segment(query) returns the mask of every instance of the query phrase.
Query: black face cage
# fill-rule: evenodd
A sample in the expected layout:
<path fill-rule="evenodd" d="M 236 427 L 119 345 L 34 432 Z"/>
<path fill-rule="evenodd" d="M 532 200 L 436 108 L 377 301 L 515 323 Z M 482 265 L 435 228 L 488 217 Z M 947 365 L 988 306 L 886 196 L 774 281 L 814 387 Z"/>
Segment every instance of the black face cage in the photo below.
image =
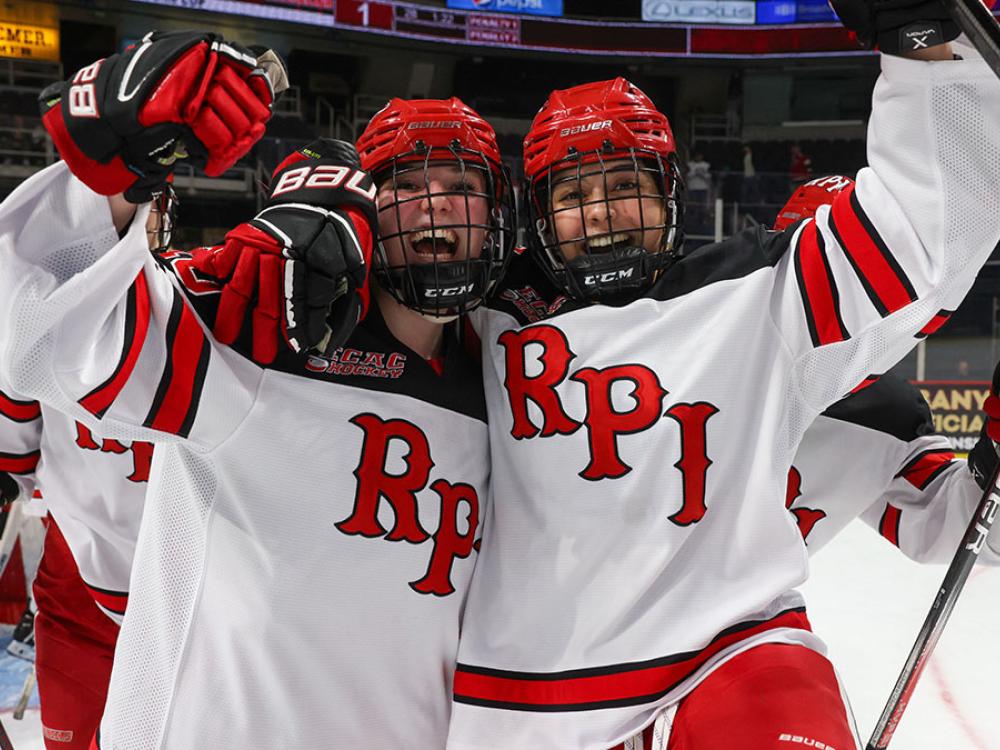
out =
<path fill-rule="evenodd" d="M 150 210 L 153 226 L 152 230 L 147 223 L 147 234 L 150 250 L 154 253 L 160 253 L 169 250 L 179 201 L 172 186 L 167 184 L 162 191 L 153 196 Z"/>
<path fill-rule="evenodd" d="M 528 192 L 528 211 L 533 231 L 528 232 L 534 256 L 557 286 L 574 299 L 591 303 L 622 304 L 635 300 L 651 287 L 662 272 L 676 260 L 683 244 L 683 182 L 675 154 L 666 159 L 656 152 L 640 149 L 613 149 L 609 142 L 602 150 L 573 153 L 538 177 Z M 583 177 L 600 174 L 603 181 L 603 197 L 579 201 L 570 206 L 555 208 L 553 198 L 554 189 L 567 182 L 581 184 Z M 615 203 L 624 200 L 637 200 L 638 226 L 614 226 L 611 213 Z M 581 231 L 578 236 L 559 238 L 556 233 L 556 217 L 567 212 L 578 212 Z M 654 222 L 643 209 L 643 200 L 661 200 L 664 209 L 662 222 Z M 609 181 L 621 175 L 633 175 L 635 190 L 615 190 L 613 196 L 609 192 Z M 652 252 L 629 240 L 644 237 L 646 232 L 662 232 L 658 248 Z M 588 226 L 587 207 L 604 203 L 606 219 L 598 226 Z M 640 177 L 644 174 L 651 176 L 657 192 L 644 192 Z M 570 258 L 563 250 L 571 246 L 581 247 L 583 253 Z M 630 234 L 629 239 L 614 242 L 615 235 Z M 599 250 L 590 245 L 595 239 L 602 244 Z"/>
<path fill-rule="evenodd" d="M 395 233 L 380 234 L 372 270 L 380 284 L 399 302 L 424 315 L 431 317 L 450 317 L 466 313 L 480 305 L 502 276 L 510 257 L 516 234 L 516 215 L 511 182 L 505 166 L 492 164 L 483 152 L 463 147 L 456 141 L 447 147 L 430 147 L 418 142 L 417 148 L 394 158 L 390 166 L 376 175 L 376 185 L 391 178 L 394 200 L 387 206 L 378 206 L 379 213 L 395 211 Z M 455 195 L 462 197 L 465 213 L 454 223 L 441 223 L 433 210 L 429 212 L 429 226 L 417 228 L 403 228 L 400 207 L 408 203 Z M 422 230 L 431 230 L 434 260 L 427 263 L 411 263 L 406 259 L 405 246 L 408 236 Z M 431 191 L 427 168 L 441 165 L 458 167 L 457 179 L 464 186 L 460 189 Z M 465 259 L 439 260 L 437 253 L 439 246 L 444 253 L 448 243 L 437 235 L 444 229 L 464 236 L 468 255 Z M 471 222 L 470 200 L 485 197 L 488 209 L 486 224 Z M 404 249 L 403 263 L 394 265 L 390 262 L 386 243 L 396 238 Z M 400 195 L 398 186 L 409 178 L 423 184 L 423 190 L 406 197 Z M 471 190 L 465 177 L 474 171 L 484 177 L 485 192 Z M 473 233 L 480 229 L 484 231 L 482 249 L 478 256 L 474 258 Z"/>

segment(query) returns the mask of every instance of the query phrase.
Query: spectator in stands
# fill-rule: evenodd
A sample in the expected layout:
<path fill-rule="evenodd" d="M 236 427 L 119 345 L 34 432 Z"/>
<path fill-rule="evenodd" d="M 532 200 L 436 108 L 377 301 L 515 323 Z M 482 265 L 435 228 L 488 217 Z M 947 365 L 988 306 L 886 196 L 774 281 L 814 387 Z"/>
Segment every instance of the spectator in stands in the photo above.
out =
<path fill-rule="evenodd" d="M 742 179 L 740 197 L 740 202 L 744 204 L 754 204 L 760 202 L 760 194 L 757 176 L 753 159 L 753 151 L 749 144 L 742 145 Z"/>
<path fill-rule="evenodd" d="M 811 158 L 802 151 L 801 147 L 797 142 L 790 145 L 790 164 L 789 168 L 790 188 L 792 192 L 799 186 L 810 180 L 813 174 Z"/>
<path fill-rule="evenodd" d="M 691 159 L 687 161 L 686 182 L 686 192 L 687 196 L 685 204 L 687 218 L 686 229 L 691 233 L 698 234 L 707 231 L 706 223 L 711 185 L 712 185 L 711 166 L 704 158 L 703 153 L 699 150 L 695 150 Z"/>

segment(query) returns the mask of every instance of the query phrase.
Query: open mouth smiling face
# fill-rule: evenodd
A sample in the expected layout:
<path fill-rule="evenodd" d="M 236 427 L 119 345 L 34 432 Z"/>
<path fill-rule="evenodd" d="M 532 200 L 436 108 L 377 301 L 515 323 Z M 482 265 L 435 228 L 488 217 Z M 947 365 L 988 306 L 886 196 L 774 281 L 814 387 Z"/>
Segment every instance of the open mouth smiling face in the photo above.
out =
<path fill-rule="evenodd" d="M 417 165 L 400 171 L 380 184 L 377 196 L 380 236 L 389 266 L 397 268 L 411 264 L 422 265 L 438 262 L 459 261 L 480 256 L 489 226 L 489 202 L 487 194 L 487 179 L 482 169 L 473 166 L 444 162 Z"/>
<path fill-rule="evenodd" d="M 664 229 L 665 209 L 663 194 L 652 174 L 629 158 L 559 170 L 553 177 L 550 200 L 552 223 L 558 247 L 565 261 L 579 256 L 604 253 L 627 247 L 643 247 L 648 253 L 659 250 Z"/>

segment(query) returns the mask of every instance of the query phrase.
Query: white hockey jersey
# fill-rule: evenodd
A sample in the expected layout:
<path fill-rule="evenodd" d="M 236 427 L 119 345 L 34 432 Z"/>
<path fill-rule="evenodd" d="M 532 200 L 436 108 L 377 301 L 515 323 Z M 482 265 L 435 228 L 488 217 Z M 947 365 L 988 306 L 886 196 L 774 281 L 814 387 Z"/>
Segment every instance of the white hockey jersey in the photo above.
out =
<path fill-rule="evenodd" d="M 650 722 L 661 707 L 678 701 L 721 661 L 760 642 L 798 642 L 820 649 L 795 589 L 807 576 L 807 557 L 800 533 L 784 503 L 789 469 L 803 434 L 819 413 L 872 373 L 883 373 L 917 342 L 915 336 L 965 293 L 1000 238 L 1000 83 L 980 59 L 934 63 L 884 57 L 868 138 L 869 167 L 858 173 L 857 185 L 806 222 L 779 235 L 752 229 L 722 243 L 702 248 L 674 264 L 644 298 L 622 307 L 584 306 L 558 299 L 537 315 L 550 297 L 512 275 L 509 288 L 479 320 L 490 423 L 494 502 L 466 612 L 448 746 L 451 750 L 567 748 L 601 750 L 622 741 Z"/>
<path fill-rule="evenodd" d="M 304 750 L 371 747 L 424 749 L 444 746 L 460 618 L 475 559 L 479 518 L 487 512 L 488 446 L 480 369 L 458 345 L 449 348 L 441 374 L 391 336 L 376 310 L 332 359 L 284 353 L 268 370 L 211 338 L 190 304 L 208 315 L 216 298 L 210 282 L 184 272 L 184 253 L 170 259 L 181 278 L 191 281 L 193 304 L 185 300 L 178 281 L 147 252 L 144 207 L 121 240 L 111 224 L 106 199 L 95 195 L 57 164 L 26 181 L 0 207 L 0 299 L 10 306 L 0 322 L 0 376 L 19 392 L 65 412 L 107 438 L 157 441 L 135 559 L 128 609 L 121 632 L 98 746 L 107 750 L 262 747 Z"/>
<path fill-rule="evenodd" d="M 812 555 L 834 538 L 847 524 L 859 517 L 907 556 L 919 562 L 950 563 L 983 493 L 964 460 L 955 457 L 950 440 L 934 432 L 930 409 L 920 392 L 903 378 L 890 373 L 825 410 L 805 432 L 789 474 L 786 502 Z M 992 565 L 1000 564 L 995 542 L 987 541 L 979 560 Z"/>
<path fill-rule="evenodd" d="M 49 512 L 59 526 L 74 557 L 82 580 L 101 610 L 119 624 L 127 606 L 129 582 L 154 447 L 148 442 L 105 439 L 67 415 L 28 399 L 16 398 L 0 390 L 0 457 L 0 470 L 22 461 L 21 471 L 13 475 L 21 486 L 23 498 L 44 497 Z"/>

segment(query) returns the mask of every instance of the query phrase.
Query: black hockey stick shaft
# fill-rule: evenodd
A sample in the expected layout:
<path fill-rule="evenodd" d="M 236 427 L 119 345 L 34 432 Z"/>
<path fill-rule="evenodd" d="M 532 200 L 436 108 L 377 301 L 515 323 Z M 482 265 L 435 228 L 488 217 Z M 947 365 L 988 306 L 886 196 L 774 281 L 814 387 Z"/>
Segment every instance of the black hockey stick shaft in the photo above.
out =
<path fill-rule="evenodd" d="M 886 705 L 867 745 L 867 750 L 883 750 L 887 748 L 913 693 L 917 683 L 939 639 L 990 531 L 1000 506 L 1000 463 L 998 463 L 961 543 L 951 563 Z"/>
<path fill-rule="evenodd" d="M 983 4 L 982 0 L 944 0 L 946 7 L 954 20 L 996 75 L 1000 78 L 1000 24 L 989 9 Z"/>

